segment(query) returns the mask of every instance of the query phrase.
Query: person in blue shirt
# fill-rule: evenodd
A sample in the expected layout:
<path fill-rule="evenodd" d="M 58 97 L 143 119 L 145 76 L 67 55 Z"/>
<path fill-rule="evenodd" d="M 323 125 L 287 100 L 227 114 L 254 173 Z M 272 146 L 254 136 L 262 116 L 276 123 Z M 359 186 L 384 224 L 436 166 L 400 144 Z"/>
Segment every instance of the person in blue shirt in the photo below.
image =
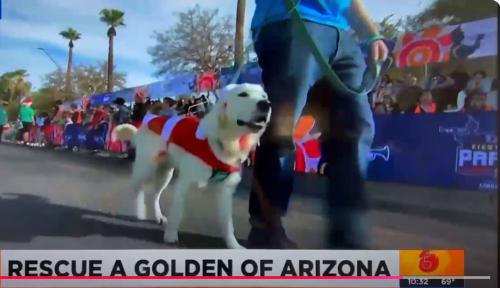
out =
<path fill-rule="evenodd" d="M 285 215 L 293 188 L 294 159 L 293 129 L 307 104 L 315 98 L 317 108 L 312 107 L 323 133 L 321 141 L 323 162 L 329 165 L 320 167 L 328 178 L 326 201 L 328 205 L 328 242 L 331 248 L 357 249 L 367 247 L 369 237 L 367 223 L 368 202 L 364 189 L 364 177 L 368 163 L 368 155 L 374 134 L 372 114 L 367 95 L 339 97 L 340 92 L 326 80 L 320 67 L 312 53 L 310 43 L 304 42 L 283 0 L 256 0 L 256 8 L 252 21 L 254 45 L 262 71 L 262 81 L 272 104 L 272 120 L 255 154 L 254 179 L 249 207 L 251 228 L 247 244 L 252 248 L 290 249 L 297 246 L 288 238 L 281 223 L 281 218 Z M 370 20 L 360 0 L 293 0 L 309 32 L 325 58 L 329 60 L 331 67 L 347 87 L 360 92 L 367 65 L 362 51 L 350 32 L 352 28 L 371 45 L 371 56 L 374 61 L 385 61 L 388 56 L 388 49 L 377 28 Z M 260 196 L 264 198 L 273 209 L 265 209 Z"/>

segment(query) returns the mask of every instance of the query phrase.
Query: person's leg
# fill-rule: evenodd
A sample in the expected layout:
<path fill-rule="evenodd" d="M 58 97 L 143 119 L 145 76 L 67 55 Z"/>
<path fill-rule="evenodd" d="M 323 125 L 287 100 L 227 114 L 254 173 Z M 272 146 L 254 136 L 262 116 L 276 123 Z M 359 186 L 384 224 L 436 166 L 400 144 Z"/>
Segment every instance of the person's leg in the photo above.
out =
<path fill-rule="evenodd" d="M 271 123 L 261 140 L 255 156 L 254 176 L 250 201 L 250 212 L 252 229 L 249 236 L 249 245 L 254 247 L 271 248 L 289 248 L 294 246 L 286 236 L 280 220 L 281 216 L 286 213 L 293 188 L 294 162 L 295 158 L 293 138 L 294 127 L 304 108 L 307 98 L 307 91 L 321 76 L 319 66 L 311 53 L 308 44 L 303 42 L 290 21 L 285 21 L 264 27 L 255 43 L 255 47 L 262 70 L 262 80 L 272 106 Z M 307 23 L 311 35 L 317 40 L 326 56 L 331 54 L 337 42 L 337 34 L 335 29 L 317 24 Z"/>
<path fill-rule="evenodd" d="M 23 123 L 23 136 L 22 136 L 24 144 L 28 144 L 29 142 L 29 135 L 31 126 L 30 126 L 28 122 L 24 122 L 26 123 Z"/>
<path fill-rule="evenodd" d="M 329 210 L 329 242 L 330 248 L 366 248 L 369 240 L 368 211 L 368 200 L 365 192 L 364 181 L 368 163 L 368 156 L 373 139 L 374 127 L 368 96 L 364 94 L 356 97 L 339 97 L 339 92 L 323 81 L 323 89 L 327 94 L 332 95 L 328 107 L 327 133 L 324 135 L 322 149 L 328 163 L 326 174 L 329 179 L 327 202 Z M 366 66 L 363 55 L 356 42 L 346 32 L 341 32 L 337 54 L 332 64 L 332 68 L 347 86 L 353 89 L 360 90 Z"/>

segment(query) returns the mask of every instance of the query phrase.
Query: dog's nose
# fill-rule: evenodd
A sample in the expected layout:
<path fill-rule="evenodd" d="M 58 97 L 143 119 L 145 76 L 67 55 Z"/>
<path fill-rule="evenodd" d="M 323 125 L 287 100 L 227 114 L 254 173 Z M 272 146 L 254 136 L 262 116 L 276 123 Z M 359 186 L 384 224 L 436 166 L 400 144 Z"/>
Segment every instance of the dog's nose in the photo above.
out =
<path fill-rule="evenodd" d="M 257 103 L 257 109 L 262 112 L 266 112 L 266 113 L 270 111 L 271 106 L 270 102 L 266 100 L 262 100 Z"/>

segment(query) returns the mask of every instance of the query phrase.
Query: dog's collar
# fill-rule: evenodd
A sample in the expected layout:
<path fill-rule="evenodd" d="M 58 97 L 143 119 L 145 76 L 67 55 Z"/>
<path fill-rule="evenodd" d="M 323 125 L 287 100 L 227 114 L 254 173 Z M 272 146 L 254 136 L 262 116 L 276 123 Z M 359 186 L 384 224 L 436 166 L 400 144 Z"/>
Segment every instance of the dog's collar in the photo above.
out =
<path fill-rule="evenodd" d="M 221 182 L 225 181 L 231 174 L 231 173 L 226 171 L 220 170 L 212 169 L 212 174 L 210 178 L 209 179 L 210 182 L 215 182 L 213 183 Z"/>

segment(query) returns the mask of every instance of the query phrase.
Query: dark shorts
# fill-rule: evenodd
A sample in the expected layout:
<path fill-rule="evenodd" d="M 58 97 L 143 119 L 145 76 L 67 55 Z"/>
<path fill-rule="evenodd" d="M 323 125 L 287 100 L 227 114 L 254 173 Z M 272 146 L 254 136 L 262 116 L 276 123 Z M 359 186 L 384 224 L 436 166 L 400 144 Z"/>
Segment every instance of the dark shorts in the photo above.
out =
<path fill-rule="evenodd" d="M 32 129 L 33 125 L 33 123 L 29 122 L 22 122 L 23 127 L 22 130 L 24 132 L 28 132 Z"/>

